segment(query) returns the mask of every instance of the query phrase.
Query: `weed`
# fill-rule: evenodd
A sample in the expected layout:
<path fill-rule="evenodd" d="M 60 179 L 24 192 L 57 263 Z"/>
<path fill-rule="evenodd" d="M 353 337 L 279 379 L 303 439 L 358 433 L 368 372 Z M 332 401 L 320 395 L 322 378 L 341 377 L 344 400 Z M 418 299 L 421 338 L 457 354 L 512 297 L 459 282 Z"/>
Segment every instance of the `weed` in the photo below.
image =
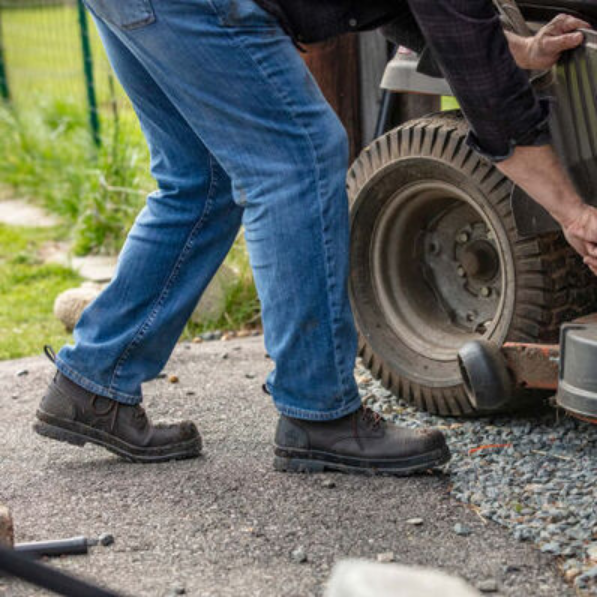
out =
<path fill-rule="evenodd" d="M 45 343 L 49 343 L 59 347 L 70 339 L 70 334 L 66 333 L 61 323 L 52 314 L 54 300 L 59 293 L 79 283 L 79 277 L 69 269 L 55 264 L 41 264 L 38 253 L 42 245 L 48 241 L 53 241 L 63 235 L 63 231 L 56 229 L 35 229 L 11 227 L 0 225 L 0 359 L 12 359 L 39 353 Z"/>

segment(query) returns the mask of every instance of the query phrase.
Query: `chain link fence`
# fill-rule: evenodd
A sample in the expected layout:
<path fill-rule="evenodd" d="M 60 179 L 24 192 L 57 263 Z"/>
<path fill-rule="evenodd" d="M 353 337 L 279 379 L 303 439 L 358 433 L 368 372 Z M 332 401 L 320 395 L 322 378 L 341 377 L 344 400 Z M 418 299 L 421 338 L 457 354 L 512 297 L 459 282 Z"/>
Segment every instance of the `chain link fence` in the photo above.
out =
<path fill-rule="evenodd" d="M 0 97 L 19 110 L 34 108 L 39 102 L 60 101 L 78 106 L 87 111 L 90 129 L 95 142 L 99 144 L 102 121 L 115 115 L 131 113 L 131 108 L 124 93 L 115 80 L 93 23 L 80 0 L 0 0 Z"/>

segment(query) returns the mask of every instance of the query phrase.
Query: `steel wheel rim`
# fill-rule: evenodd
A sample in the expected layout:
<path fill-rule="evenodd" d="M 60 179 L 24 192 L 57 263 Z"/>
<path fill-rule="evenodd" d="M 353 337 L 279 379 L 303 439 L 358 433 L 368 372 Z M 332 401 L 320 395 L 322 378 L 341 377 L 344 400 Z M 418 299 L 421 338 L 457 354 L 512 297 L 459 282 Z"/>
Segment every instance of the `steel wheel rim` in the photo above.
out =
<path fill-rule="evenodd" d="M 410 349 L 431 359 L 445 362 L 454 360 L 460 347 L 467 341 L 481 338 L 489 340 L 496 335 L 506 302 L 504 262 L 506 258 L 494 225 L 467 193 L 447 182 L 426 180 L 411 184 L 394 193 L 378 216 L 373 230 L 370 268 L 375 295 L 390 328 Z M 429 276 L 430 265 L 427 260 L 429 233 L 438 227 L 443 218 L 447 223 L 457 209 L 465 216 L 463 224 L 475 222 L 487 230 L 486 238 L 479 238 L 472 232 L 469 241 L 491 258 L 492 249 L 498 262 L 498 268 L 489 281 L 493 297 L 470 297 L 475 305 L 479 298 L 492 298 L 491 303 L 485 302 L 486 309 L 477 314 L 482 318 L 491 311 L 491 319 L 479 326 L 476 320 L 463 327 L 460 313 L 455 316 L 449 309 L 454 298 L 438 295 L 438 290 L 445 291 L 445 287 L 435 279 L 441 272 L 436 274 L 432 268 L 432 280 Z M 476 273 L 475 285 L 471 285 L 467 272 L 466 277 L 473 295 L 478 289 Z M 486 277 L 492 273 L 485 263 L 480 272 Z M 460 263 L 461 252 L 454 251 L 455 262 Z M 449 254 L 452 250 L 450 246 L 441 248 Z M 467 267 L 473 271 L 475 267 L 466 262 Z M 463 303 L 470 304 L 463 293 Z M 461 243 L 463 251 L 468 243 Z"/>

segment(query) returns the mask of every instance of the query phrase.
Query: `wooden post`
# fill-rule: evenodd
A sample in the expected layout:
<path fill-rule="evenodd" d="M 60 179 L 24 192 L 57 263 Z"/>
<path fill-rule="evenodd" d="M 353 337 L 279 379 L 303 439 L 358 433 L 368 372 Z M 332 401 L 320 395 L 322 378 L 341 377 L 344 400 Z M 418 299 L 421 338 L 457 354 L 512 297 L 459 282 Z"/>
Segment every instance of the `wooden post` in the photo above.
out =
<path fill-rule="evenodd" d="M 370 31 L 359 34 L 360 46 L 359 50 L 360 58 L 360 82 L 361 114 L 363 145 L 367 145 L 374 139 L 383 97 L 383 92 L 380 86 L 382 78 L 390 56 L 389 45 L 384 36 L 378 31 Z"/>
<path fill-rule="evenodd" d="M 304 58 L 320 87 L 324 95 L 336 112 L 346 128 L 349 136 L 351 160 L 355 158 L 362 148 L 359 91 L 359 60 L 358 35 L 349 34 L 334 39 L 309 46 Z"/>
<path fill-rule="evenodd" d="M 12 519 L 10 512 L 7 507 L 0 504 L 0 545 L 7 547 L 12 547 L 14 544 L 14 531 Z"/>

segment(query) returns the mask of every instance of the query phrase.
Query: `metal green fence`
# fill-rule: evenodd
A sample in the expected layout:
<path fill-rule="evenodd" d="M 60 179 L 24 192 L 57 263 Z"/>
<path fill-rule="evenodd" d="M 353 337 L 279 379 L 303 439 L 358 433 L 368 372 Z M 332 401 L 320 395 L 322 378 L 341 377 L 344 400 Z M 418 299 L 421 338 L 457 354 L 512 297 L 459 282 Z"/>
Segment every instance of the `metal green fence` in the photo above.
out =
<path fill-rule="evenodd" d="M 102 120 L 113 116 L 115 109 L 122 113 L 130 112 L 130 106 L 122 89 L 116 84 L 96 31 L 80 0 L 0 0 L 0 98 L 11 103 L 17 110 L 35 108 L 37 103 L 57 100 L 74 104 L 87 111 L 90 128 L 94 141 L 99 144 Z"/>

